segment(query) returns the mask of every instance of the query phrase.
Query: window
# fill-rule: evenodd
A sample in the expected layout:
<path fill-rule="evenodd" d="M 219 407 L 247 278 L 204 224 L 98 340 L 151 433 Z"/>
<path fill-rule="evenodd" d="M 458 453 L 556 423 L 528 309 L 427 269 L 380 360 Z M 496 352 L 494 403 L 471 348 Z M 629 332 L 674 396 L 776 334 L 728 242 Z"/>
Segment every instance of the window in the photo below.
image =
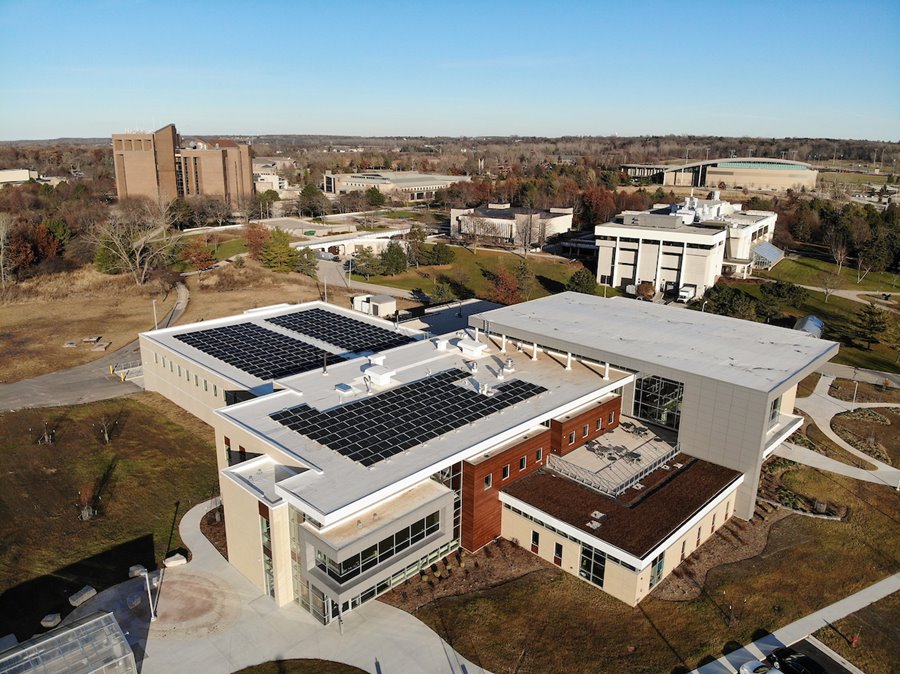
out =
<path fill-rule="evenodd" d="M 561 543 L 556 543 L 554 550 L 554 557 L 553 561 L 557 566 L 561 566 L 562 564 L 563 547 Z"/>
<path fill-rule="evenodd" d="M 199 379 L 198 375 L 194 374 L 195 387 L 199 387 Z"/>
<path fill-rule="evenodd" d="M 217 387 L 214 383 L 213 388 L 213 393 L 214 397 L 217 397 Z"/>
<path fill-rule="evenodd" d="M 615 412 L 611 412 L 608 417 L 608 424 L 612 426 L 615 422 Z"/>
<path fill-rule="evenodd" d="M 585 424 L 583 427 L 583 437 L 588 437 L 590 430 L 589 424 Z"/>
<path fill-rule="evenodd" d="M 539 533 L 536 531 L 532 531 L 531 544 L 531 552 L 537 554 L 539 549 Z"/>
<path fill-rule="evenodd" d="M 502 472 L 502 479 L 508 479 L 510 475 L 510 468 L 509 464 L 508 464 L 503 467 Z"/>
<path fill-rule="evenodd" d="M 179 379 L 182 374 L 182 369 L 180 365 L 177 367 L 178 373 L 178 374 Z"/>
<path fill-rule="evenodd" d="M 260 523 L 262 538 L 262 542 L 263 546 L 271 548 L 271 537 L 270 524 L 268 519 L 264 516 L 260 516 Z"/>
<path fill-rule="evenodd" d="M 651 563 L 651 573 L 649 587 L 651 589 L 661 580 L 663 571 L 664 561 L 664 553 L 660 553 Z"/>
<path fill-rule="evenodd" d="M 729 518 L 730 514 L 730 502 L 729 500 L 726 504 L 725 513 L 725 517 L 726 521 Z"/>
<path fill-rule="evenodd" d="M 207 392 L 208 392 L 208 382 L 205 378 L 204 380 L 204 391 Z"/>
<path fill-rule="evenodd" d="M 602 423 L 602 419 L 600 418 L 599 417 L 596 421 L 596 430 L 602 430 L 603 425 Z"/>
<path fill-rule="evenodd" d="M 684 387 L 682 383 L 656 376 L 645 376 L 637 379 L 635 383 L 633 413 L 637 417 L 665 427 L 677 430 L 680 422 L 680 413 Z"/>
<path fill-rule="evenodd" d="M 698 527 L 696 541 L 696 547 L 700 546 L 701 539 L 702 527 Z"/>
<path fill-rule="evenodd" d="M 568 444 L 572 446 L 575 442 L 575 432 L 573 431 L 569 433 L 568 440 Z"/>
<path fill-rule="evenodd" d="M 682 561 L 685 559 L 686 549 L 686 540 L 683 540 L 682 543 L 681 547 L 680 558 Z"/>
<path fill-rule="evenodd" d="M 522 456 L 519 461 L 519 470 L 521 471 L 525 470 L 527 464 L 527 460 L 525 456 Z"/>
<path fill-rule="evenodd" d="M 602 588 L 604 580 L 606 555 L 601 551 L 594 548 L 586 544 L 582 544 L 580 567 L 579 573 L 580 577 L 597 586 Z"/>
<path fill-rule="evenodd" d="M 714 533 L 715 529 L 716 521 L 716 514 L 714 513 L 712 517 L 711 523 L 710 534 Z"/>
<path fill-rule="evenodd" d="M 154 353 L 154 362 L 155 364 L 159 364 L 159 355 L 158 353 Z"/>
<path fill-rule="evenodd" d="M 536 451 L 535 456 L 535 461 L 539 463 L 542 459 L 543 448 L 538 448 Z"/>
<path fill-rule="evenodd" d="M 769 427 L 776 425 L 779 419 L 780 415 L 781 401 L 782 399 L 780 395 L 778 398 L 772 401 L 769 412 Z"/>
<path fill-rule="evenodd" d="M 492 474 L 489 474 L 484 477 L 484 489 L 486 490 L 491 488 L 492 484 Z"/>

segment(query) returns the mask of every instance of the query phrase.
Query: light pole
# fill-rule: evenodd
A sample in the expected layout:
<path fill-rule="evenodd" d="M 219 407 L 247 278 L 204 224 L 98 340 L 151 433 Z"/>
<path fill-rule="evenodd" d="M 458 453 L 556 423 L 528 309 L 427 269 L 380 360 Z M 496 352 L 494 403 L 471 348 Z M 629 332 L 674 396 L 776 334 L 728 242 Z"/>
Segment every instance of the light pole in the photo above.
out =
<path fill-rule="evenodd" d="M 156 306 L 156 300 L 154 299 L 153 298 L 152 302 L 154 321 L 154 325 L 155 329 L 158 329 L 158 324 Z"/>
<path fill-rule="evenodd" d="M 702 313 L 705 312 L 705 308 L 708 302 L 708 300 L 704 300 L 701 307 L 701 311 Z"/>
<path fill-rule="evenodd" d="M 151 622 L 157 621 L 157 617 L 153 602 L 151 591 L 148 571 L 144 570 L 141 574 L 144 578 L 147 592 L 150 611 L 150 618 Z"/>

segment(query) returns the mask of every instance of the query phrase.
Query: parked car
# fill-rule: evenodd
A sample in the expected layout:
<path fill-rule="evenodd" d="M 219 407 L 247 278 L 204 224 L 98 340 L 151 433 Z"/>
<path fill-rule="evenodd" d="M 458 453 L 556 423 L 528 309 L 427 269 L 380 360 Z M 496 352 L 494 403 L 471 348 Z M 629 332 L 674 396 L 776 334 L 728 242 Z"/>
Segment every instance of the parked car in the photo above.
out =
<path fill-rule="evenodd" d="M 772 670 L 769 666 L 758 660 L 751 660 L 741 665 L 739 669 L 739 674 L 766 674 Z"/>
<path fill-rule="evenodd" d="M 774 650 L 769 658 L 775 668 L 787 674 L 827 674 L 826 670 L 816 662 L 812 658 L 793 649 L 788 647 L 785 647 Z"/>

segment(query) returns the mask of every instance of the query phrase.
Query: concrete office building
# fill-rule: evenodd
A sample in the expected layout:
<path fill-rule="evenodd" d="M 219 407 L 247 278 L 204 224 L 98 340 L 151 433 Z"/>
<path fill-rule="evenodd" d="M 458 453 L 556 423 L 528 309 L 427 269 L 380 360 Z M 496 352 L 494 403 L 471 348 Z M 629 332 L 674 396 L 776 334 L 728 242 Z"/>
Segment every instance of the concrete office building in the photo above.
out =
<path fill-rule="evenodd" d="M 837 345 L 790 330 L 645 303 L 567 293 L 470 316 L 468 331 L 433 337 L 319 302 L 263 309 L 232 317 L 145 333 L 139 336 L 147 388 L 161 393 L 214 425 L 230 562 L 280 606 L 295 600 L 326 624 L 460 547 L 472 552 L 503 535 L 633 606 L 732 516 L 751 517 L 762 462 L 803 420 L 792 413 L 797 382 L 837 352 Z"/>
<path fill-rule="evenodd" d="M 703 187 L 714 189 L 747 189 L 777 191 L 815 189 L 818 172 L 806 163 L 781 159 L 745 157 L 741 158 L 715 159 L 682 164 L 659 164 L 655 165 L 625 164 L 620 168 L 634 179 L 643 179 L 652 183 L 672 186 Z"/>
<path fill-rule="evenodd" d="M 522 208 L 512 208 L 509 203 L 493 203 L 483 207 L 464 209 L 451 209 L 450 224 L 450 236 L 456 236 L 477 234 L 481 238 L 499 242 L 512 243 L 521 242 L 525 236 L 532 243 L 541 243 L 550 237 L 572 230 L 574 208 L 552 208 L 548 211 Z"/>
<path fill-rule="evenodd" d="M 746 278 L 754 268 L 770 268 L 783 258 L 783 253 L 771 243 L 778 214 L 768 211 L 742 210 L 742 205 L 720 200 L 716 191 L 713 199 L 686 198 L 680 206 L 658 205 L 647 211 L 626 211 L 618 215 L 615 221 L 596 226 L 595 233 L 598 256 L 597 278 L 599 283 L 619 289 L 650 281 L 658 291 L 690 284 L 697 285 L 697 296 L 701 295 L 723 274 L 738 278 Z"/>
<path fill-rule="evenodd" d="M 173 199 L 201 195 L 222 197 L 234 208 L 241 199 L 254 193 L 249 146 L 225 139 L 213 141 L 195 140 L 183 145 L 174 124 L 170 124 L 152 133 L 113 134 L 112 138 L 117 194 L 120 199 L 135 196 L 144 196 L 158 203 L 165 203 Z"/>
<path fill-rule="evenodd" d="M 437 191 L 446 189 L 454 183 L 471 181 L 469 176 L 449 176 L 433 174 L 426 174 L 410 171 L 372 171 L 349 174 L 335 174 L 327 170 L 323 178 L 322 188 L 326 195 L 336 195 L 368 190 L 374 187 L 384 194 L 400 196 L 407 201 L 428 201 L 433 200 Z"/>

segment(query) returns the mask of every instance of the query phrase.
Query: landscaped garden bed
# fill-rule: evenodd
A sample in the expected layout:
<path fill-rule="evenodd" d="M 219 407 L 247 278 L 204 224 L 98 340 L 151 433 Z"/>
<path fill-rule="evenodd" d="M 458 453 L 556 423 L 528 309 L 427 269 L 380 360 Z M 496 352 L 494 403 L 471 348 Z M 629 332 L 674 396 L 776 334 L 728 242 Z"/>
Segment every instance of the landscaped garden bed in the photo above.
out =
<path fill-rule="evenodd" d="M 874 470 L 875 466 L 869 462 L 855 455 L 838 445 L 822 432 L 809 416 L 801 412 L 804 419 L 804 425 L 789 437 L 787 441 L 816 452 L 841 463 L 866 470 Z"/>
<path fill-rule="evenodd" d="M 880 461 L 889 465 L 898 465 L 900 458 L 900 408 L 862 408 L 838 414 L 832 418 L 831 427 L 838 436 L 855 448 Z"/>
<path fill-rule="evenodd" d="M 900 403 L 900 388 L 883 384 L 873 384 L 866 382 L 857 382 L 849 379 L 835 378 L 830 386 L 829 393 L 832 397 L 849 402 L 854 401 L 860 403 Z"/>

